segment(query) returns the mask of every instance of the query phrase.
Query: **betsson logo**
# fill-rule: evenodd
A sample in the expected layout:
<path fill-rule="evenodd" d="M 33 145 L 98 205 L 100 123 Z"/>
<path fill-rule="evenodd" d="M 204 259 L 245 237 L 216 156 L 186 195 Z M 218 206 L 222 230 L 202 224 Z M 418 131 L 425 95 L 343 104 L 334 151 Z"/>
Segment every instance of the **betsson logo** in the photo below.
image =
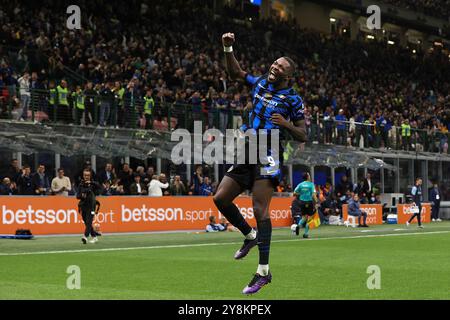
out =
<path fill-rule="evenodd" d="M 403 214 L 407 215 L 411 215 L 415 213 L 416 213 L 417 209 L 418 208 L 414 205 L 407 205 L 403 206 Z M 425 206 L 422 206 L 421 214 L 425 214 L 426 213 L 426 209 Z"/>
<path fill-rule="evenodd" d="M 216 211 L 211 208 L 200 210 L 186 210 L 182 208 L 149 208 L 144 205 L 139 208 L 127 208 L 124 204 L 121 207 L 121 218 L 122 222 L 138 222 L 145 221 L 143 222 L 164 221 L 186 221 L 188 222 L 203 221 L 207 223 L 209 216 L 214 215 Z M 272 219 L 290 219 L 290 210 L 286 209 L 287 210 L 270 210 L 270 215 Z M 238 207 L 244 219 L 252 220 L 254 217 L 253 207 Z M 219 220 L 222 216 L 219 211 Z"/>
<path fill-rule="evenodd" d="M 44 210 L 40 209 L 35 210 L 30 204 L 26 209 L 11 210 L 5 205 L 3 205 L 0 217 L 0 223 L 4 225 L 22 224 L 63 224 L 82 223 L 81 218 L 75 209 L 66 210 L 62 209 L 55 210 L 51 209 Z M 122 204 L 120 217 L 122 222 L 126 223 L 130 222 L 179 221 L 185 221 L 190 222 L 199 221 L 207 221 L 209 217 L 213 212 L 211 208 L 207 210 L 184 210 L 181 208 L 148 208 L 144 205 L 139 208 L 129 208 Z M 110 212 L 108 221 L 114 223 L 113 216 L 114 212 Z"/>
<path fill-rule="evenodd" d="M 15 211 L 8 209 L 6 205 L 2 205 L 2 210 L 1 219 L 0 223 L 5 225 L 18 224 L 61 224 L 80 223 L 79 217 L 76 209 L 72 209 L 66 210 L 60 209 L 55 211 L 51 209 L 45 210 L 40 209 L 34 210 L 30 204 L 26 209 L 19 209 Z"/>

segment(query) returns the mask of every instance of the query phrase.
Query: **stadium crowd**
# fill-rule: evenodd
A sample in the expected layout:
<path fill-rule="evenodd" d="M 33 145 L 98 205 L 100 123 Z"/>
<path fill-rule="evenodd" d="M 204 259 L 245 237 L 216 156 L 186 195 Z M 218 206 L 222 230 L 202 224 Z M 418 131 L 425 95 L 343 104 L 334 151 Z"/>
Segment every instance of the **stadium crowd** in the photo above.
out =
<path fill-rule="evenodd" d="M 40 163 L 35 173 L 28 164 L 20 167 L 17 159 L 13 159 L 6 171 L 0 175 L 0 195 L 34 195 L 38 196 L 59 195 L 70 196 L 75 195 L 82 178 L 82 170 L 90 170 L 94 180 L 102 186 L 102 196 L 122 195 L 174 196 L 191 195 L 209 196 L 214 194 L 217 185 L 204 170 L 202 166 L 197 166 L 192 176 L 191 183 L 183 182 L 180 176 L 176 175 L 170 179 L 164 173 L 156 174 L 154 166 L 138 166 L 134 169 L 125 162 L 117 172 L 112 163 L 107 163 L 103 169 L 96 173 L 93 169 L 90 162 L 86 161 L 81 171 L 71 179 L 66 176 L 63 168 L 58 168 L 56 177 L 52 177 L 46 170 L 45 165 Z"/>
<path fill-rule="evenodd" d="M 436 17 L 446 20 L 448 22 L 450 22 L 450 0 L 382 0 L 382 2 L 401 8 L 404 8 Z"/>
<path fill-rule="evenodd" d="M 306 119 L 311 141 L 369 147 L 389 147 L 393 145 L 428 151 L 447 152 L 450 121 L 449 106 L 450 100 L 448 75 L 450 71 L 450 60 L 436 48 L 431 52 L 418 51 L 414 54 L 408 49 L 376 41 L 368 42 L 362 38 L 357 41 L 351 41 L 338 35 L 327 35 L 298 28 L 294 21 L 265 20 L 239 23 L 225 16 L 215 16 L 207 1 L 194 2 L 178 1 L 154 1 L 152 8 L 140 1 L 112 4 L 102 1 L 95 2 L 81 1 L 83 24 L 81 30 L 72 31 L 65 28 L 65 16 L 54 15 L 45 5 L 27 7 L 11 2 L 1 9 L 0 19 L 2 44 L 0 87 L 10 88 L 2 90 L 3 110 L 6 117 L 7 98 L 16 102 L 15 116 L 19 119 L 29 119 L 31 100 L 37 110 L 44 111 L 42 117 L 66 122 L 165 129 L 190 124 L 192 120 L 204 120 L 205 127 L 236 128 L 244 121 L 251 104 L 248 88 L 241 83 L 228 80 L 223 65 L 220 39 L 222 32 L 232 30 L 237 36 L 236 53 L 243 69 L 258 75 L 266 72 L 273 59 L 287 53 L 297 61 L 299 69 L 294 85 L 304 99 L 306 108 Z M 73 70 L 80 79 L 68 81 L 68 70 Z M 30 97 L 30 91 L 42 89 L 49 90 L 45 96 L 38 93 Z M 170 117 L 164 106 L 171 105 Z M 17 52 L 10 48 L 21 48 Z"/>

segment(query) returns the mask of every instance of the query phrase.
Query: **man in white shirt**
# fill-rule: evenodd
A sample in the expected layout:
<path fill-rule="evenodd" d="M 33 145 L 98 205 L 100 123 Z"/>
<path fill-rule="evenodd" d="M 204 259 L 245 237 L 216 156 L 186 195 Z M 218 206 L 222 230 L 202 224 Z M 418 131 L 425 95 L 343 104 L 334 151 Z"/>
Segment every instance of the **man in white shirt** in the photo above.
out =
<path fill-rule="evenodd" d="M 162 183 L 157 175 L 153 175 L 152 178 L 152 179 L 148 185 L 149 187 L 149 196 L 158 197 L 163 196 L 162 188 L 163 189 L 168 188 L 169 184 L 170 183 Z"/>
<path fill-rule="evenodd" d="M 68 196 L 68 192 L 71 191 L 71 183 L 69 178 L 65 176 L 64 175 L 64 171 L 62 168 L 58 168 L 58 176 L 53 179 L 51 185 L 52 192 L 57 195 Z"/>

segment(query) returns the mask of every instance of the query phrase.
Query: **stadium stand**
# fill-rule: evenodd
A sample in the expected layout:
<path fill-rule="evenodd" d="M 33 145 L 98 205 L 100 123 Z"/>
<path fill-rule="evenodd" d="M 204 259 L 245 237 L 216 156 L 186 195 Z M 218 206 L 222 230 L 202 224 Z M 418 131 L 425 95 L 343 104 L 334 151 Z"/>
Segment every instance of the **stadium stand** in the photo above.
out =
<path fill-rule="evenodd" d="M 296 85 L 308 107 L 318 106 L 322 115 L 330 105 L 334 116 L 342 108 L 347 119 L 363 114 L 361 120 L 375 123 L 376 119 L 369 119 L 369 114 L 376 115 L 380 110 L 384 119 L 399 127 L 404 119 L 408 119 L 412 128 L 439 130 L 448 125 L 448 114 L 444 114 L 444 105 L 448 103 L 448 85 L 449 59 L 436 49 L 433 53 L 419 52 L 413 56 L 406 48 L 388 46 L 384 43 L 351 42 L 343 37 L 325 35 L 297 28 L 293 22 L 269 21 L 254 22 L 252 32 L 246 27 L 235 24 L 223 17 L 215 19 L 209 7 L 185 6 L 181 10 L 176 1 L 169 4 L 161 2 L 148 14 L 143 14 L 148 8 L 138 6 L 139 2 L 132 2 L 129 12 L 142 13 L 133 19 L 118 8 L 100 2 L 95 4 L 86 4 L 90 12 L 97 12 L 100 7 L 111 13 L 109 20 L 93 15 L 89 18 L 89 24 L 77 34 L 69 30 L 58 32 L 50 27 L 56 23 L 45 8 L 39 7 L 29 11 L 13 3 L 3 9 L 3 49 L 2 78 L 3 85 L 21 87 L 17 80 L 26 71 L 40 71 L 34 85 L 36 93 L 31 100 L 39 112 L 45 112 L 45 101 L 39 89 L 49 89 L 48 80 L 68 77 L 65 69 L 74 71 L 80 79 L 89 79 L 94 85 L 94 94 L 98 100 L 97 123 L 100 119 L 103 89 L 108 86 L 116 95 L 122 88 L 126 91 L 119 94 L 119 104 L 126 105 L 130 79 L 135 83 L 136 110 L 125 113 L 143 111 L 145 88 L 150 87 L 156 104 L 174 103 L 179 106 L 188 106 L 193 109 L 195 116 L 207 115 L 209 110 L 217 107 L 217 93 L 226 92 L 221 102 L 229 109 L 241 113 L 248 100 L 248 91 L 240 84 L 227 81 L 223 71 L 219 45 L 215 45 L 226 25 L 235 30 L 240 40 L 252 44 L 238 49 L 244 68 L 259 74 L 281 51 L 290 50 L 301 66 Z M 121 116 L 111 116 L 109 121 L 121 125 L 138 125 L 139 113 L 133 118 L 120 124 Z M 167 114 L 161 110 L 154 120 L 159 128 L 167 127 Z M 69 93 L 75 93 L 78 83 L 84 88 L 85 82 L 69 81 Z M 174 106 L 172 117 L 181 113 Z M 43 21 L 53 21 L 44 29 Z M 148 28 L 136 28 L 137 23 L 141 23 Z M 268 30 L 272 31 L 270 39 L 264 33 Z M 45 115 L 37 114 L 38 119 L 45 119 Z M 11 47 L 24 49 L 11 52 Z M 113 81 L 120 81 L 117 87 Z M 182 30 L 190 30 L 188 35 Z"/>
<path fill-rule="evenodd" d="M 408 0 L 383 0 L 382 2 L 398 7 L 407 9 L 433 16 L 443 19 L 449 22 L 450 12 L 450 1 L 446 0 L 441 1 L 427 0 L 414 0 L 410 1 Z"/>

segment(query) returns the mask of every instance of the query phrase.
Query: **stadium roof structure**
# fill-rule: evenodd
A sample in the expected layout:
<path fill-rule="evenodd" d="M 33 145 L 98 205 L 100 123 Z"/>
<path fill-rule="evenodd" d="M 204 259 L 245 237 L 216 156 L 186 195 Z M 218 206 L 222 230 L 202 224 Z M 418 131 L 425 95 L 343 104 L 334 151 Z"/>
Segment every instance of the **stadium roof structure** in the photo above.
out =
<path fill-rule="evenodd" d="M 170 133 L 151 130 L 122 129 L 99 127 L 85 127 L 73 125 L 47 125 L 30 123 L 7 121 L 0 121 L 0 148 L 13 152 L 21 152 L 25 154 L 32 154 L 38 152 L 52 152 L 66 156 L 81 155 L 94 155 L 106 158 L 128 156 L 143 159 L 153 157 L 170 158 L 170 151 L 168 143 L 170 140 Z"/>
<path fill-rule="evenodd" d="M 289 143 L 294 151 L 287 161 L 284 162 L 287 164 L 298 164 L 308 166 L 325 166 L 333 168 L 343 167 L 350 168 L 367 168 L 373 170 L 381 169 L 382 168 L 393 171 L 397 171 L 396 167 L 385 162 L 383 160 L 369 155 L 365 152 L 359 152 L 354 148 L 347 147 L 336 145 L 324 145 L 314 144 L 305 148 L 299 147 L 299 143 L 290 141 Z"/>
<path fill-rule="evenodd" d="M 149 158 L 171 159 L 172 148 L 180 142 L 171 140 L 171 132 L 151 130 L 118 128 L 96 127 L 56 124 L 49 125 L 5 120 L 0 120 L 0 149 L 9 152 L 20 152 L 28 155 L 40 152 L 52 152 L 66 156 L 84 155 L 89 156 L 94 155 L 105 158 L 122 157 L 132 157 L 143 160 Z M 391 150 L 383 152 L 379 150 L 371 149 L 362 150 L 357 148 L 334 145 L 324 145 L 314 144 L 305 148 L 301 147 L 297 141 L 287 141 L 285 148 L 285 165 L 298 164 L 308 166 L 319 166 L 357 168 L 366 168 L 374 170 L 382 168 L 395 171 L 396 167 L 383 161 L 383 158 L 418 158 L 432 160 L 438 160 L 444 156 L 447 162 L 450 157 L 446 155 L 423 153 L 419 154 L 415 153 L 407 154 L 403 151 L 397 151 Z M 203 150 L 208 143 L 208 142 L 204 142 Z"/>

